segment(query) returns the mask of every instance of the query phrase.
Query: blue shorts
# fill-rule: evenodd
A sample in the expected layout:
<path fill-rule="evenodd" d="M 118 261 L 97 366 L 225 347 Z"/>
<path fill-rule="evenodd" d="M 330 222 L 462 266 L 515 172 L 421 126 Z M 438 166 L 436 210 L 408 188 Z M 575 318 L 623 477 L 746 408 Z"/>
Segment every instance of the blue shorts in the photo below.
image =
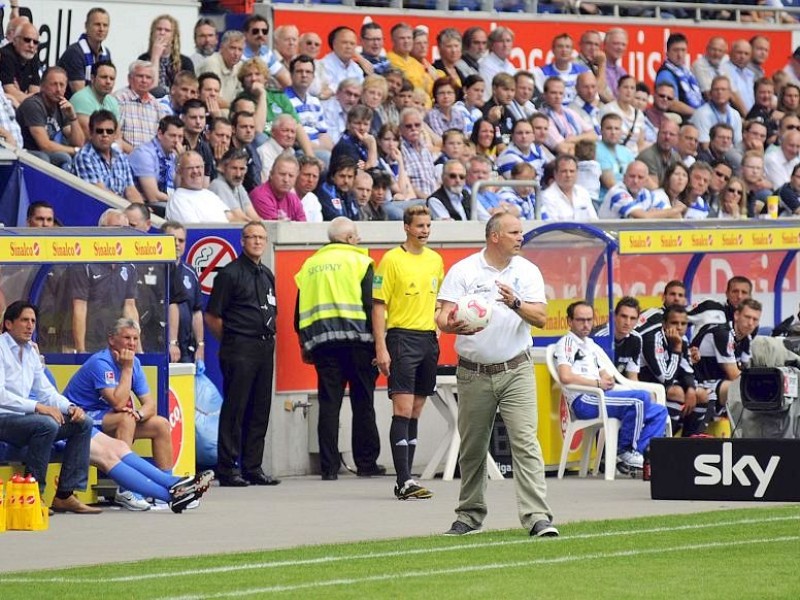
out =
<path fill-rule="evenodd" d="M 93 423 L 93 428 L 102 431 L 102 423 L 104 416 L 111 410 L 107 408 L 103 409 L 91 410 L 85 411 L 87 418 L 91 419 Z"/>

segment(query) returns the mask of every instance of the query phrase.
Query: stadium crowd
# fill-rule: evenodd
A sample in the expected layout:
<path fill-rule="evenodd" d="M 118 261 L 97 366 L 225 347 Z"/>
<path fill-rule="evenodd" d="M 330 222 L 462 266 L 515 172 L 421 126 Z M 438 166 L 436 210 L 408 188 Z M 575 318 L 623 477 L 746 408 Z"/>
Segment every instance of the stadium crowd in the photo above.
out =
<path fill-rule="evenodd" d="M 127 68 L 127 85 L 117 85 L 118 67 L 112 63 L 113 27 L 107 10 L 93 7 L 87 15 L 84 35 L 44 72 L 37 56 L 38 32 L 23 16 L 11 19 L 0 57 L 0 139 L 7 146 L 22 148 L 133 203 L 144 202 L 156 214 L 188 223 L 266 220 L 320 221 L 345 216 L 354 220 L 400 220 L 405 206 L 426 202 L 436 219 L 486 219 L 500 210 L 527 219 L 584 221 L 623 218 L 756 218 L 776 211 L 766 198 L 779 195 L 778 216 L 792 216 L 800 209 L 800 47 L 781 70 L 765 73 L 771 43 L 764 34 L 732 42 L 713 36 L 698 59 L 682 33 L 671 34 L 652 89 L 626 72 L 627 31 L 617 28 L 584 31 L 578 40 L 560 33 L 551 40 L 552 61 L 531 71 L 518 70 L 509 59 L 515 43 L 511 28 L 446 28 L 430 40 L 427 29 L 399 23 L 386 32 L 376 20 L 364 24 L 358 32 L 341 25 L 327 34 L 328 53 L 319 34 L 284 24 L 271 33 L 264 16 L 250 15 L 239 30 L 218 31 L 211 19 L 201 18 L 194 28 L 195 54 L 182 56 L 178 21 L 166 14 L 153 19 L 147 51 Z M 469 194 L 477 180 L 532 180 L 536 185 L 483 185 L 473 207 Z"/>

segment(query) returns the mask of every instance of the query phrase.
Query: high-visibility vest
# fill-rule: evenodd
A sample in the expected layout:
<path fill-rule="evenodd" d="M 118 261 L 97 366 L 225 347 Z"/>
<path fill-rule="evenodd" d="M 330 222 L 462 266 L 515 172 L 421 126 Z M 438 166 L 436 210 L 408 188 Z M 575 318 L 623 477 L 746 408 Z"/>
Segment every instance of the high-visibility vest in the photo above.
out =
<path fill-rule="evenodd" d="M 362 295 L 362 281 L 373 261 L 368 255 L 368 249 L 341 243 L 330 243 L 319 250 L 305 262 L 294 278 L 299 290 L 299 330 L 301 342 L 307 352 L 323 344 L 333 342 L 356 342 L 371 343 L 375 340 L 367 324 L 367 316 L 364 310 Z"/>

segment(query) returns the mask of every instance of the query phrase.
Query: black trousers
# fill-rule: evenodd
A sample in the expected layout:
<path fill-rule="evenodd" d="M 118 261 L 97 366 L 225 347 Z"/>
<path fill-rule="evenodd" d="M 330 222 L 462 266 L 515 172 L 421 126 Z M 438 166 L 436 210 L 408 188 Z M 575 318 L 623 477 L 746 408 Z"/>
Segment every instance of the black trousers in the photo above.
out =
<path fill-rule="evenodd" d="M 322 475 L 338 473 L 340 462 L 338 447 L 339 419 L 345 387 L 348 383 L 353 416 L 351 445 L 355 463 L 358 469 L 373 469 L 380 451 L 380 439 L 376 423 L 373 403 L 377 369 L 372 363 L 375 349 L 365 344 L 336 344 L 322 346 L 313 350 L 313 359 L 318 378 L 319 412 L 318 435 Z"/>
<path fill-rule="evenodd" d="M 219 355 L 223 381 L 223 402 L 220 414 L 218 438 L 218 458 L 217 473 L 223 476 L 229 476 L 234 473 L 251 473 L 261 468 L 262 464 L 272 396 L 274 338 L 262 339 L 228 335 L 223 338 Z"/>

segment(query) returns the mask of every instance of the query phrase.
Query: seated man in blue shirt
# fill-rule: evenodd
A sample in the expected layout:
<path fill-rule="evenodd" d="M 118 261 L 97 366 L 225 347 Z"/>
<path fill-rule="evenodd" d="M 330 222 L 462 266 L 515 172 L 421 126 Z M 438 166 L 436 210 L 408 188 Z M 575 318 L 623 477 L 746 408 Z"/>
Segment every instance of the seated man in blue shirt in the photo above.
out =
<path fill-rule="evenodd" d="M 108 347 L 92 355 L 74 375 L 63 393 L 70 401 L 84 409 L 94 426 L 110 436 L 124 441 L 130 448 L 135 439 L 152 439 L 153 458 L 157 467 L 163 471 L 170 471 L 173 465 L 170 425 L 167 419 L 157 415 L 156 399 L 151 395 L 140 361 L 134 353 L 139 343 L 140 327 L 136 321 L 124 317 L 116 320 L 108 335 Z M 131 393 L 136 395 L 141 408 L 136 408 Z"/>
<path fill-rule="evenodd" d="M 95 514 L 102 510 L 83 504 L 73 493 L 74 489 L 86 490 L 88 482 L 89 452 L 92 427 L 83 410 L 58 393 L 45 375 L 37 347 L 31 340 L 36 327 L 36 306 L 24 301 L 15 301 L 7 307 L 3 319 L 3 333 L 0 337 L 0 440 L 20 447 L 27 446 L 25 462 L 27 469 L 39 483 L 40 493 L 44 493 L 47 470 L 53 443 L 57 440 L 66 440 L 58 484 L 52 507 L 53 511 Z"/>

